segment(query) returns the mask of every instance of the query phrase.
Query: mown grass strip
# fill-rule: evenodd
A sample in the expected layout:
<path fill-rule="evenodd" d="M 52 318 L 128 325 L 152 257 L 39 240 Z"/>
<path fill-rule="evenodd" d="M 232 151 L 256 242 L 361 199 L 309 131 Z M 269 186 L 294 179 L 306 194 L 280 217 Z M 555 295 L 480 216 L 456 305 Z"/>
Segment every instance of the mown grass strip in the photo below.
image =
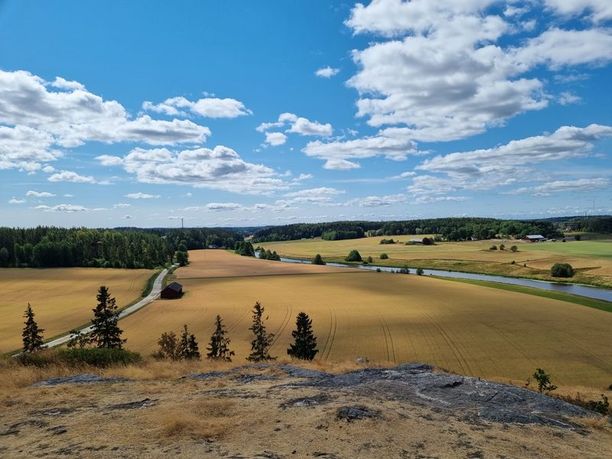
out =
<path fill-rule="evenodd" d="M 461 282 L 500 289 L 510 291 L 528 294 L 568 302 L 578 304 L 612 313 L 612 302 L 601 300 L 593 299 L 576 295 L 546 290 L 523 286 L 498 283 L 498 282 L 468 279 L 452 278 L 436 276 L 430 276 L 451 281 Z"/>
<path fill-rule="evenodd" d="M 148 279 L 143 290 L 141 294 L 141 298 L 144 298 L 149 295 L 152 290 L 155 281 L 158 276 L 163 270 L 165 268 L 157 268 Z M 136 299 L 131 303 L 124 307 L 127 307 L 131 305 L 131 304 L 135 304 L 140 299 Z"/>

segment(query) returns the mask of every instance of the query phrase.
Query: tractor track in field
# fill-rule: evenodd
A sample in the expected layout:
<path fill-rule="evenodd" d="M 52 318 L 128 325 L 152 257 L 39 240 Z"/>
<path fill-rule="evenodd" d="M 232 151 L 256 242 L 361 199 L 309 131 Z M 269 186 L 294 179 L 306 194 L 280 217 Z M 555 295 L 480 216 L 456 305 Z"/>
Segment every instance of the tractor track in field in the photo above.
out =
<path fill-rule="evenodd" d="M 292 311 L 292 307 L 290 306 L 286 306 L 286 309 L 285 314 L 279 327 L 274 333 L 274 338 L 272 342 L 272 345 L 276 344 L 285 328 L 286 328 L 290 320 Z"/>
<path fill-rule="evenodd" d="M 442 337 L 449 347 L 455 356 L 460 366 L 464 372 L 470 374 L 474 374 L 467 360 L 461 351 L 441 325 L 432 318 L 429 314 L 425 313 L 425 315 L 439 332 Z"/>
<path fill-rule="evenodd" d="M 236 320 L 230 325 L 227 326 L 227 330 L 228 332 L 232 332 L 237 329 L 238 325 L 239 325 L 243 322 L 245 318 L 249 316 L 250 312 L 250 310 L 245 310 L 245 312 Z"/>
<path fill-rule="evenodd" d="M 331 307 L 329 310 L 330 316 L 329 327 L 329 331 L 324 345 L 321 351 L 321 356 L 322 360 L 327 360 L 331 352 L 331 348 L 333 344 L 335 337 L 337 325 L 336 315 L 334 310 Z"/>
<path fill-rule="evenodd" d="M 384 336 L 387 356 L 387 361 L 397 363 L 397 361 L 394 341 L 387 322 L 386 321 L 383 316 L 380 316 L 380 321 Z"/>

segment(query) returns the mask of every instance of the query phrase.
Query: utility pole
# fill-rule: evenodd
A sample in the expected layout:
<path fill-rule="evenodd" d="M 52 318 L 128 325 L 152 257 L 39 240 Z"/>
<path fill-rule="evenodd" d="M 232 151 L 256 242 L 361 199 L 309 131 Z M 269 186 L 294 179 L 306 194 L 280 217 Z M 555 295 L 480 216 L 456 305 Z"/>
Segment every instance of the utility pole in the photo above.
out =
<path fill-rule="evenodd" d="M 184 219 L 185 218 L 181 217 L 181 229 L 184 230 Z"/>

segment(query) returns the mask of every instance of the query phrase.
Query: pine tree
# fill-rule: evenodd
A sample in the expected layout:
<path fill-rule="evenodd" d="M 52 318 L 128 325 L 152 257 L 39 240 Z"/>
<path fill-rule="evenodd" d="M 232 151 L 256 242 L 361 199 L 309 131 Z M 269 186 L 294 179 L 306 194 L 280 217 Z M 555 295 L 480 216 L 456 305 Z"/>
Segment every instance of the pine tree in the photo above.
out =
<path fill-rule="evenodd" d="M 23 343 L 23 352 L 30 353 L 42 349 L 43 345 L 43 338 L 42 334 L 44 329 L 39 328 L 34 318 L 34 313 L 29 303 L 24 315 L 26 319 L 22 333 Z"/>
<path fill-rule="evenodd" d="M 256 302 L 253 309 L 253 324 L 249 329 L 253 332 L 254 338 L 251 343 L 251 352 L 247 359 L 247 360 L 255 362 L 269 360 L 273 360 L 276 358 L 269 355 L 269 350 L 274 338 L 274 334 L 268 333 L 267 332 L 262 318 L 264 309 L 259 302 Z"/>
<path fill-rule="evenodd" d="M 92 331 L 90 335 L 91 341 L 99 348 L 110 348 L 121 349 L 125 340 L 121 339 L 122 330 L 117 326 L 118 316 L 116 302 L 115 298 L 111 297 L 107 287 L 101 286 L 98 292 L 97 297 L 98 305 L 93 309 L 94 315 L 92 322 Z"/>
<path fill-rule="evenodd" d="M 306 313 L 301 312 L 297 315 L 296 322 L 296 330 L 292 332 L 292 337 L 294 338 L 294 342 L 287 350 L 287 354 L 295 358 L 305 360 L 313 360 L 318 351 L 316 348 L 317 344 L 312 328 L 312 321 Z"/>
<path fill-rule="evenodd" d="M 209 345 L 207 348 L 208 351 L 207 356 L 208 359 L 221 360 L 230 362 L 234 352 L 229 350 L 230 339 L 225 336 L 226 330 L 222 322 L 220 315 L 216 315 L 215 330 L 211 337 Z"/>
<path fill-rule="evenodd" d="M 187 325 L 184 325 L 183 330 L 180 341 L 178 345 L 178 354 L 179 358 L 189 360 L 196 359 L 194 360 L 199 360 L 201 357 L 198 344 L 194 334 L 189 333 Z"/>

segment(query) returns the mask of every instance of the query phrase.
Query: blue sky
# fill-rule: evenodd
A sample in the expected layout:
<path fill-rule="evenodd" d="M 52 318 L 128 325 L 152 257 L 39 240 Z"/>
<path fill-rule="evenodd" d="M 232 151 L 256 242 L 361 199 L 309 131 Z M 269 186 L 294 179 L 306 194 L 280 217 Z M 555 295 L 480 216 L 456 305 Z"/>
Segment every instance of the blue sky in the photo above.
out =
<path fill-rule="evenodd" d="M 398 219 L 445 216 L 541 217 L 612 212 L 612 68 L 612 6 L 608 0 L 540 0 L 518 1 L 472 0 L 380 0 L 362 4 L 317 1 L 219 2 L 104 1 L 0 1 L 0 225 L 177 226 L 182 216 L 188 226 L 242 226 L 345 219 Z"/>

